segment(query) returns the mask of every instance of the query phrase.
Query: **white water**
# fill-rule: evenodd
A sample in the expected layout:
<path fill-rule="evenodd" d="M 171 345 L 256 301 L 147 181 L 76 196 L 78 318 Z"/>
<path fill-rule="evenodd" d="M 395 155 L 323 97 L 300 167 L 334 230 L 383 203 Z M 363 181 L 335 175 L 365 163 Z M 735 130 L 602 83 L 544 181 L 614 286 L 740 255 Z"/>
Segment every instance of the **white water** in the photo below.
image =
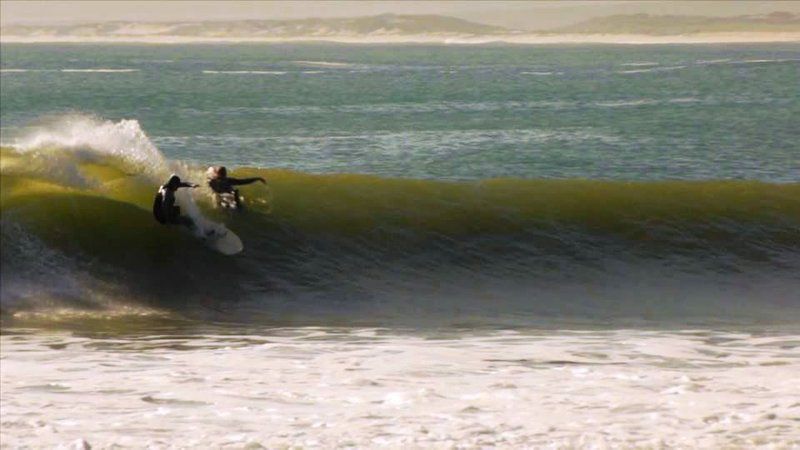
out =
<path fill-rule="evenodd" d="M 129 119 L 114 122 L 83 114 L 67 114 L 46 119 L 35 125 L 25 129 L 9 141 L 3 141 L 2 145 L 10 146 L 20 152 L 38 152 L 46 159 L 63 157 L 66 153 L 72 156 L 79 156 L 83 159 L 95 156 L 105 157 L 110 156 L 118 158 L 130 165 L 131 170 L 140 170 L 145 173 L 162 176 L 168 172 L 167 162 L 162 154 L 143 131 L 138 121 Z M 61 166 L 70 165 L 60 162 Z"/>
<path fill-rule="evenodd" d="M 116 122 L 82 114 L 69 114 L 52 117 L 26 129 L 8 142 L 1 142 L 20 152 L 31 152 L 37 155 L 35 167 L 28 165 L 21 169 L 25 172 L 37 172 L 47 179 L 55 178 L 72 186 L 79 187 L 92 186 L 93 180 L 84 177 L 77 166 L 78 162 L 111 156 L 124 162 L 131 175 L 144 174 L 152 180 L 154 194 L 171 173 L 176 173 L 183 179 L 199 184 L 205 180 L 202 169 L 192 169 L 185 162 L 168 160 L 145 133 L 137 120 L 125 119 Z M 197 227 L 193 232 L 202 239 L 211 229 L 221 233 L 226 229 L 223 225 L 207 219 L 201 212 L 191 191 L 183 188 L 176 193 L 176 200 L 185 215 L 190 216 Z M 21 168 L 2 163 L 2 173 L 13 173 Z"/>
<path fill-rule="evenodd" d="M 757 335 L 704 331 L 664 332 L 645 331 L 521 332 L 510 331 L 406 334 L 374 329 L 276 329 L 260 335 L 161 335 L 86 337 L 62 332 L 2 335 L 2 447 L 49 447 L 85 441 L 95 447 L 248 448 L 296 446 L 323 447 L 449 448 L 453 447 L 548 448 L 674 447 L 679 448 L 795 448 L 800 446 L 800 334 Z"/>

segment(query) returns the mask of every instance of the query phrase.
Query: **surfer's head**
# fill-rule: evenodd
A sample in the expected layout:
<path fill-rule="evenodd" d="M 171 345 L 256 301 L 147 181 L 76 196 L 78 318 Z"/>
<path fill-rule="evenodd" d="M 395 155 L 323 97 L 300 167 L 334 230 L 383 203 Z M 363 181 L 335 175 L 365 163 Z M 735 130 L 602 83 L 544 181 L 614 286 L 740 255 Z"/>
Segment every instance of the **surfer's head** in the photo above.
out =
<path fill-rule="evenodd" d="M 209 180 L 223 178 L 227 177 L 227 169 L 223 166 L 212 166 L 207 169 L 206 175 Z"/>
<path fill-rule="evenodd" d="M 179 188 L 180 187 L 181 179 L 176 174 L 172 174 L 166 184 L 167 187 L 174 190 Z"/>

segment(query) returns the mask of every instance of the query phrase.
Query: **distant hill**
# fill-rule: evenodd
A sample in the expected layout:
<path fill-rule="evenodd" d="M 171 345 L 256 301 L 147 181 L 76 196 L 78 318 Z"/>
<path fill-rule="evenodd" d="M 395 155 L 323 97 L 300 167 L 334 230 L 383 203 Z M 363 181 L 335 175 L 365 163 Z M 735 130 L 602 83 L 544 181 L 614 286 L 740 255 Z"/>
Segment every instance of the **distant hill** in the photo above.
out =
<path fill-rule="evenodd" d="M 109 22 L 72 25 L 49 25 L 45 26 L 13 25 L 3 27 L 2 34 L 12 36 L 42 37 L 47 36 L 62 37 L 66 36 L 92 38 L 106 37 L 110 38 L 174 36 L 180 37 L 217 38 L 295 38 L 300 37 L 319 38 L 343 36 L 395 36 L 440 34 L 463 35 L 493 35 L 510 33 L 507 29 L 497 26 L 485 25 L 451 17 L 435 15 L 406 15 L 385 14 L 370 17 L 284 20 L 264 20 L 181 22 L 152 22 L 144 23 L 122 22 Z"/>
<path fill-rule="evenodd" d="M 474 44 L 501 42 L 528 44 L 547 43 L 700 43 L 723 42 L 800 42 L 800 15 L 782 12 L 767 15 L 725 18 L 690 16 L 619 15 L 597 18 L 570 26 L 541 32 L 526 32 L 439 15 L 406 15 L 386 14 L 368 17 L 282 20 L 135 22 L 120 21 L 96 23 L 43 25 L 5 25 L 0 30 L 2 42 L 141 42 L 148 43 L 325 41 L 355 43 L 407 43 L 412 42 Z"/>
<path fill-rule="evenodd" d="M 632 15 L 616 15 L 592 19 L 576 24 L 547 31 L 553 33 L 610 34 L 678 35 L 685 34 L 728 32 L 793 32 L 800 31 L 800 15 L 787 12 L 775 12 L 767 15 L 751 16 L 723 17 L 661 15 L 636 14 Z"/>

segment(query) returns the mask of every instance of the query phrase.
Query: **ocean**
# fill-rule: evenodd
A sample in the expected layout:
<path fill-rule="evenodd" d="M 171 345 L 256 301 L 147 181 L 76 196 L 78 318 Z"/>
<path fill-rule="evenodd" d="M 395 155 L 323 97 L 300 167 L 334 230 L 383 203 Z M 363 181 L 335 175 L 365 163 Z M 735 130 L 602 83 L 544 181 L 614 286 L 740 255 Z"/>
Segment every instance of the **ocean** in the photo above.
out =
<path fill-rule="evenodd" d="M 354 44 L 3 44 L 0 48 L 0 251 L 1 343 L 0 385 L 2 448 L 73 446 L 183 448 L 223 447 L 556 448 L 794 448 L 800 442 L 800 44 L 638 45 L 360 45 Z M 158 225 L 151 215 L 153 195 L 172 173 L 204 186 L 206 167 L 225 165 L 233 177 L 263 177 L 268 181 L 241 187 L 246 209 L 236 213 L 214 208 L 208 187 L 181 191 L 178 200 L 185 213 L 224 224 L 241 238 L 246 249 L 233 257 L 216 253 L 185 228 Z"/>

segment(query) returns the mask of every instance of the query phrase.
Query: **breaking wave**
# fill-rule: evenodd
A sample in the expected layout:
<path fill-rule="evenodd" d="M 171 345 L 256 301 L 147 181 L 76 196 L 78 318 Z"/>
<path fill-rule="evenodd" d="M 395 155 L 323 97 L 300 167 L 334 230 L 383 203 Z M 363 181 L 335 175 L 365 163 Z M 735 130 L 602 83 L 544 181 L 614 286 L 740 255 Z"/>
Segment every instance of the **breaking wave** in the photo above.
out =
<path fill-rule="evenodd" d="M 2 148 L 2 298 L 4 311 L 56 304 L 98 308 L 121 302 L 186 311 L 209 302 L 228 308 L 226 315 L 252 320 L 279 317 L 316 317 L 320 313 L 345 316 L 348 321 L 395 317 L 418 321 L 440 317 L 503 317 L 523 321 L 563 315 L 660 317 L 768 315 L 786 318 L 786 310 L 797 314 L 800 280 L 800 183 L 777 184 L 752 181 L 678 181 L 634 182 L 576 179 L 492 179 L 460 182 L 391 178 L 354 174 L 313 174 L 269 168 L 238 168 L 232 176 L 262 176 L 270 182 L 242 187 L 247 209 L 234 215 L 215 209 L 205 187 L 179 197 L 183 209 L 225 224 L 242 238 L 246 251 L 232 258 L 217 254 L 182 229 L 157 224 L 151 217 L 152 194 L 172 171 L 194 182 L 202 182 L 204 169 L 164 158 L 135 120 L 108 121 L 77 115 L 47 123 Z"/>

